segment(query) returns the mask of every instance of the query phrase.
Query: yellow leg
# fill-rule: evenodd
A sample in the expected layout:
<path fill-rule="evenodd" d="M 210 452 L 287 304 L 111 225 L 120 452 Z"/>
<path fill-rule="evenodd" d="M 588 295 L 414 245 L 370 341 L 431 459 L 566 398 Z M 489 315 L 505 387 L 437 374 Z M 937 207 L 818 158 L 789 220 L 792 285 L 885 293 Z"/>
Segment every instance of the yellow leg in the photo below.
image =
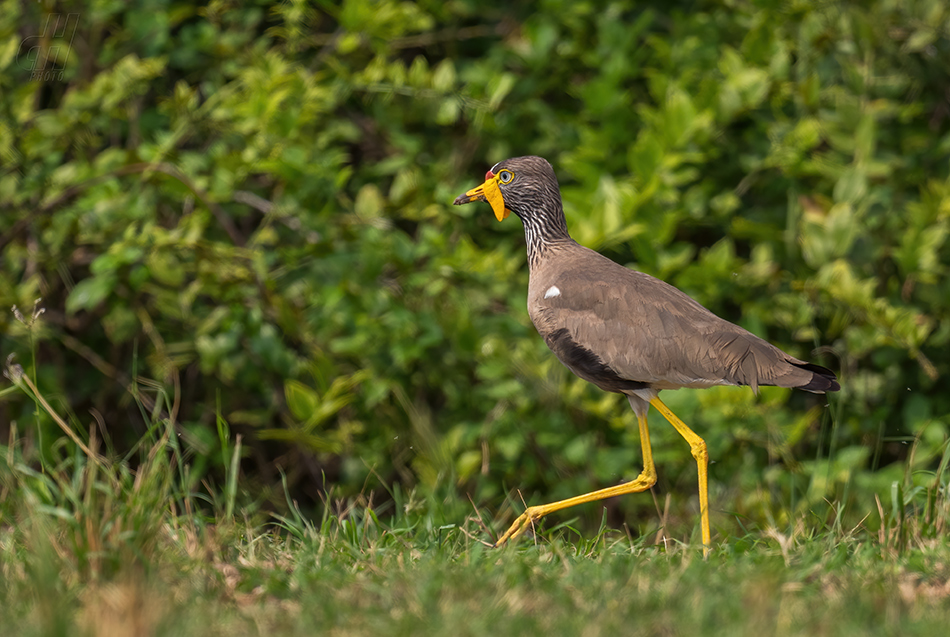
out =
<path fill-rule="evenodd" d="M 518 517 L 505 533 L 498 540 L 494 546 L 499 547 L 511 540 L 520 536 L 537 521 L 550 513 L 584 503 L 601 500 L 611 497 L 640 492 L 650 489 L 656 483 L 656 474 L 653 461 L 646 416 L 644 413 L 638 417 L 644 468 L 640 475 L 635 479 L 629 482 L 549 504 L 529 507 L 522 515 Z"/>
<path fill-rule="evenodd" d="M 704 558 L 708 555 L 710 544 L 710 529 L 708 511 L 708 476 L 707 472 L 708 458 L 707 446 L 704 440 L 694 432 L 682 421 L 658 398 L 654 398 L 651 403 L 670 423 L 690 445 L 692 455 L 696 459 L 699 479 L 699 494 Z"/>

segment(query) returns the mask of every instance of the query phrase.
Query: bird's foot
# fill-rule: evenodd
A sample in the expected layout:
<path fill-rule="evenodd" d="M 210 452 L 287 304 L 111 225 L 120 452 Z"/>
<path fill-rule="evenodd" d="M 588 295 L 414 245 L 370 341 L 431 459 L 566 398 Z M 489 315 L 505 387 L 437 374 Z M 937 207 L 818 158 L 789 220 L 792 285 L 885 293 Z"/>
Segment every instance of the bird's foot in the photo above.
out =
<path fill-rule="evenodd" d="M 526 509 L 512 524 L 509 528 L 496 542 L 494 547 L 498 548 L 506 544 L 509 540 L 513 540 L 521 536 L 547 513 L 544 507 L 540 506 L 534 506 Z"/>

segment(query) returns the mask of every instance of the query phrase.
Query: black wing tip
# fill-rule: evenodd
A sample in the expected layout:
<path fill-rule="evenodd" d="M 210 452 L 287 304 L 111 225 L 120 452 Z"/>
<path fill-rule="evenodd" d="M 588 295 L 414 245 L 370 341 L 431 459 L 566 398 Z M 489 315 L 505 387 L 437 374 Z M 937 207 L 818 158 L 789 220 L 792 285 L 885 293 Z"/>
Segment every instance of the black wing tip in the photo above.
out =
<path fill-rule="evenodd" d="M 821 393 L 836 392 L 840 390 L 840 385 L 835 379 L 822 376 L 816 374 L 809 383 L 798 387 L 798 389 L 815 393 Z"/>
<path fill-rule="evenodd" d="M 822 366 L 810 363 L 801 363 L 803 364 L 792 363 L 797 367 L 814 373 L 813 377 L 807 384 L 798 386 L 798 389 L 815 393 L 819 393 L 836 392 L 840 390 L 840 385 L 834 372 L 829 369 Z"/>

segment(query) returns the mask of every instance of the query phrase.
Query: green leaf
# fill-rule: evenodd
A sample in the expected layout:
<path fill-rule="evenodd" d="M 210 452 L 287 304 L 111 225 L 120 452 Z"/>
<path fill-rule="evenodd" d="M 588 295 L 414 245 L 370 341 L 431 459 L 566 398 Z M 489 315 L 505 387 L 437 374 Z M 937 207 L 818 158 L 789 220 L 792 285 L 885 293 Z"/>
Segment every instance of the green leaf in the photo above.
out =
<path fill-rule="evenodd" d="M 647 132 L 638 137 L 636 144 L 631 148 L 628 157 L 628 163 L 631 171 L 639 182 L 647 183 L 659 166 L 663 156 L 663 147 L 654 134 Z"/>
<path fill-rule="evenodd" d="M 451 59 L 447 58 L 438 64 L 433 72 L 432 81 L 432 88 L 438 91 L 447 92 L 453 89 L 456 81 L 456 75 L 454 65 Z"/>
<path fill-rule="evenodd" d="M 875 147 L 876 125 L 874 118 L 870 113 L 865 113 L 862 117 L 855 132 L 855 156 L 858 161 L 866 160 L 870 159 L 873 155 Z"/>
<path fill-rule="evenodd" d="M 316 413 L 320 402 L 319 397 L 315 391 L 298 381 L 289 379 L 284 382 L 285 398 L 291 412 L 297 420 L 304 421 L 308 419 Z"/>
<path fill-rule="evenodd" d="M 367 184 L 361 188 L 357 195 L 354 207 L 356 214 L 362 218 L 367 219 L 372 219 L 382 216 L 384 205 L 384 199 L 378 187 L 373 184 Z"/>
<path fill-rule="evenodd" d="M 905 45 L 907 50 L 911 52 L 921 51 L 932 44 L 936 39 L 937 35 L 935 31 L 928 26 L 914 32 L 907 40 Z"/>
<path fill-rule="evenodd" d="M 448 97 L 442 101 L 436 115 L 436 123 L 444 126 L 454 124 L 458 119 L 460 112 L 460 105 L 458 99 L 454 97 Z"/>
<path fill-rule="evenodd" d="M 175 255 L 167 251 L 154 251 L 149 254 L 146 259 L 146 263 L 149 273 L 153 279 L 171 287 L 175 287 L 179 286 L 184 282 L 185 276 L 185 271 L 181 264 Z"/>
<path fill-rule="evenodd" d="M 80 310 L 88 310 L 93 309 L 106 299 L 116 286 L 117 280 L 112 274 L 104 274 L 80 281 L 73 289 L 66 301 L 65 307 L 68 314 L 72 314 Z"/>
<path fill-rule="evenodd" d="M 516 81 L 515 76 L 510 73 L 504 73 L 493 78 L 489 86 L 489 105 L 493 110 L 497 108 L 515 85 Z"/>
<path fill-rule="evenodd" d="M 680 144 L 691 128 L 696 115 L 696 110 L 689 96 L 684 91 L 674 90 L 668 98 L 665 108 L 665 137 L 669 144 L 674 145 Z"/>
<path fill-rule="evenodd" d="M 867 194 L 867 176 L 865 171 L 855 166 L 846 169 L 835 185 L 833 194 L 835 201 L 847 203 L 855 203 Z"/>

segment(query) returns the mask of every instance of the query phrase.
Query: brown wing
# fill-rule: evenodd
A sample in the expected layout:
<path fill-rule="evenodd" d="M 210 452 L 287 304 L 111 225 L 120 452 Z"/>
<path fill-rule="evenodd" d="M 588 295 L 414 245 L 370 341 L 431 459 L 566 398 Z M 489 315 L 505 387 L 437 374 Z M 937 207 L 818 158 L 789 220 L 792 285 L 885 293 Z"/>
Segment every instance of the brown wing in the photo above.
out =
<path fill-rule="evenodd" d="M 838 390 L 834 374 L 825 368 L 796 359 L 742 328 L 720 318 L 674 287 L 648 275 L 625 268 L 594 252 L 579 246 L 570 258 L 559 260 L 564 266 L 544 278 L 559 291 L 544 298 L 546 290 L 535 291 L 529 303 L 535 325 L 553 351 L 575 373 L 609 391 L 621 391 L 649 386 L 655 389 L 720 385 L 750 385 L 755 391 L 759 385 L 794 387 L 817 392 Z"/>

